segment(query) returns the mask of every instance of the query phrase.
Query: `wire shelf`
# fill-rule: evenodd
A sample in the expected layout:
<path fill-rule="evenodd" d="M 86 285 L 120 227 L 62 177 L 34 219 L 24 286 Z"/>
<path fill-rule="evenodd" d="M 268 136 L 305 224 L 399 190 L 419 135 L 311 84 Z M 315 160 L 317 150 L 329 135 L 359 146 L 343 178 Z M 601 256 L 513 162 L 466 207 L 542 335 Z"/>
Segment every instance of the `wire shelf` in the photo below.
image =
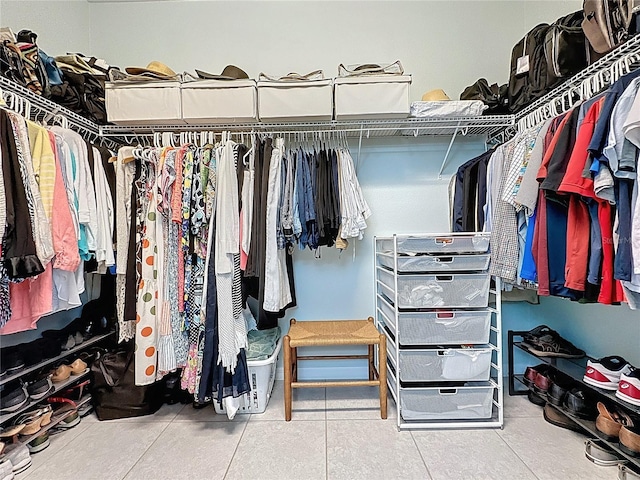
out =
<path fill-rule="evenodd" d="M 138 136 L 151 134 L 157 132 L 188 132 L 213 131 L 218 132 L 225 131 L 249 133 L 254 132 L 292 133 L 313 132 L 319 133 L 326 132 L 338 132 L 345 133 L 349 136 L 398 136 L 451 135 L 457 132 L 463 135 L 480 135 L 492 133 L 505 127 L 514 125 L 514 118 L 511 114 L 501 116 L 489 116 L 446 118 L 416 118 L 392 119 L 335 121 L 262 123 L 187 125 L 183 124 L 165 125 L 106 125 L 100 127 L 100 135 L 107 137 Z"/>

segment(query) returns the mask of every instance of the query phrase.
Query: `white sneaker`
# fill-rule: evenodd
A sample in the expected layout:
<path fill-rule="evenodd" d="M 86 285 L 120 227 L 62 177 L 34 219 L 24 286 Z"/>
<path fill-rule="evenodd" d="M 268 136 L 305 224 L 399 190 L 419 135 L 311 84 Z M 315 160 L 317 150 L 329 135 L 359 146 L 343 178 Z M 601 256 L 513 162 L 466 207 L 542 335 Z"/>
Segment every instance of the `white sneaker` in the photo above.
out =
<path fill-rule="evenodd" d="M 634 371 L 628 374 L 622 373 L 618 388 L 615 395 L 619 398 L 636 406 L 640 406 L 640 369 L 635 369 Z"/>
<path fill-rule="evenodd" d="M 588 360 L 586 370 L 583 380 L 587 384 L 608 390 L 617 390 L 619 381 L 622 374 L 628 374 L 634 369 L 625 359 L 619 356 L 611 356 L 596 360 Z"/>
<path fill-rule="evenodd" d="M 0 460 L 0 480 L 12 480 L 14 477 L 11 460 L 9 460 L 7 456 L 3 456 Z"/>
<path fill-rule="evenodd" d="M 12 466 L 13 475 L 19 473 L 30 467 L 32 460 L 28 449 L 26 445 L 20 443 L 8 445 L 5 450 L 6 457 L 10 462 Z"/>

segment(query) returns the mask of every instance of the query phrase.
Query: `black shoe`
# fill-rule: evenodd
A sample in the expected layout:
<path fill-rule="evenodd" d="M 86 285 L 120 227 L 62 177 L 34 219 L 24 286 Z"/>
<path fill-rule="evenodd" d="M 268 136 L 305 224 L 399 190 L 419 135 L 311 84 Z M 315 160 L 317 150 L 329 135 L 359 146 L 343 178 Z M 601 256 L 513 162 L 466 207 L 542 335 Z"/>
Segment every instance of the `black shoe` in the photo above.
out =
<path fill-rule="evenodd" d="M 564 401 L 569 390 L 573 387 L 572 383 L 563 379 L 558 376 L 556 376 L 553 380 L 547 392 L 547 400 L 552 404 L 559 407 L 563 406 Z"/>
<path fill-rule="evenodd" d="M 51 381 L 50 375 L 37 379 L 27 384 L 27 391 L 31 399 L 36 401 L 41 399 L 45 397 L 55 389 Z"/>
<path fill-rule="evenodd" d="M 25 405 L 29 401 L 29 397 L 23 384 L 20 384 L 12 388 L 5 388 L 0 394 L 0 413 L 9 413 L 17 411 Z"/>
<path fill-rule="evenodd" d="M 23 357 L 16 346 L 3 349 L 0 359 L 0 363 L 2 363 L 4 370 L 5 368 L 6 373 L 10 375 L 16 372 L 25 367 L 25 362 Z"/>
<path fill-rule="evenodd" d="M 543 406 L 546 404 L 546 400 L 542 398 L 537 394 L 533 391 L 530 390 L 527 395 L 530 402 L 534 404 L 539 406 Z"/>
<path fill-rule="evenodd" d="M 597 405 L 596 400 L 583 390 L 576 388 L 574 388 L 566 394 L 563 404 L 564 409 L 570 414 L 583 419 L 595 420 L 598 414 L 596 405 Z"/>

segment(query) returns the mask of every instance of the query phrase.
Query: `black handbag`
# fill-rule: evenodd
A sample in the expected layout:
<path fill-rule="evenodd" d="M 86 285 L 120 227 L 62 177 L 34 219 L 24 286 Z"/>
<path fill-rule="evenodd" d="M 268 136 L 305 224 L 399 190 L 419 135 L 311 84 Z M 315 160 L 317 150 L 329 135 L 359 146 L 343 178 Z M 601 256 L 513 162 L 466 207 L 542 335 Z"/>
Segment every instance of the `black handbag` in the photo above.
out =
<path fill-rule="evenodd" d="M 164 382 L 157 382 L 151 385 L 135 386 L 135 362 L 133 348 L 106 354 L 99 358 L 92 364 L 91 370 L 93 377 L 92 392 L 92 400 L 99 420 L 105 420 L 141 416 L 153 414 L 163 405 Z"/>

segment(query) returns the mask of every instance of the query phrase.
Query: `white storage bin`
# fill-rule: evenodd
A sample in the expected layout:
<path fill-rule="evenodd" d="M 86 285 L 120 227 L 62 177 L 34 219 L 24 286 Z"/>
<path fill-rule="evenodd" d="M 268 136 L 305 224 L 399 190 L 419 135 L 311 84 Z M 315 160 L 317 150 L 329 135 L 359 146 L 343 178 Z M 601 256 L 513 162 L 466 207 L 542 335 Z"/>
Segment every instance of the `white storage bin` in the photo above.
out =
<path fill-rule="evenodd" d="M 335 120 L 352 119 L 391 118 L 407 118 L 410 112 L 409 89 L 412 80 L 410 75 L 364 75 L 360 76 L 340 77 L 334 79 L 335 87 Z"/>
<path fill-rule="evenodd" d="M 399 312 L 398 317 L 398 340 L 401 345 L 409 346 L 414 345 L 455 345 L 488 344 L 490 337 L 491 311 L 459 311 L 409 312 Z"/>
<path fill-rule="evenodd" d="M 251 391 L 240 398 L 240 407 L 238 411 L 241 413 L 263 413 L 266 409 L 268 403 L 272 392 L 275 379 L 277 360 L 282 344 L 282 338 L 279 339 L 273 354 L 268 358 L 264 360 L 247 360 L 249 378 Z M 226 414 L 224 406 L 215 401 L 213 403 L 215 410 L 218 414 Z"/>
<path fill-rule="evenodd" d="M 404 382 L 449 382 L 488 381 L 490 374 L 492 352 L 491 348 L 475 348 L 471 349 L 399 350 L 399 364 L 400 380 Z"/>
<path fill-rule="evenodd" d="M 257 82 L 258 96 L 258 114 L 261 121 L 303 121 L 311 120 L 316 121 L 331 120 L 333 116 L 333 84 L 331 78 L 322 80 L 283 80 L 279 81 L 261 80 Z"/>
<path fill-rule="evenodd" d="M 455 273 L 457 274 L 417 275 L 396 275 L 397 285 L 398 307 L 408 309 L 431 308 L 483 308 L 488 305 L 490 278 L 489 273 Z M 382 268 L 377 268 L 378 279 L 383 283 L 382 291 L 393 301 L 394 281 L 394 274 Z"/>
<path fill-rule="evenodd" d="M 140 81 L 136 82 L 118 81 L 116 82 L 107 82 L 105 86 L 107 118 L 109 122 L 125 125 L 168 124 L 183 123 L 181 103 L 180 82 L 176 81 Z"/>
<path fill-rule="evenodd" d="M 403 419 L 408 420 L 460 420 L 483 419 L 491 418 L 494 392 L 494 387 L 477 387 L 444 388 L 400 388 L 400 413 Z"/>
<path fill-rule="evenodd" d="M 181 89 L 183 118 L 187 124 L 234 123 L 257 122 L 257 92 L 255 80 L 246 80 L 200 80 L 183 83 Z"/>
<path fill-rule="evenodd" d="M 463 100 L 453 101 L 449 100 L 447 101 L 419 101 L 411 103 L 410 111 L 412 117 L 425 118 L 439 118 L 462 117 L 467 117 L 480 116 L 487 107 L 481 100 Z"/>
<path fill-rule="evenodd" d="M 449 255 L 451 256 L 439 255 L 397 256 L 397 271 L 403 273 L 417 272 L 464 271 L 480 271 L 485 270 L 489 267 L 490 254 L 483 254 L 481 255 Z M 394 258 L 393 254 L 379 253 L 377 257 L 379 264 L 393 270 L 394 266 Z"/>
<path fill-rule="evenodd" d="M 422 253 L 431 254 L 447 254 L 484 253 L 488 252 L 489 248 L 490 234 L 485 234 L 472 233 L 468 234 L 437 236 L 433 235 L 415 236 L 397 236 L 397 253 L 418 254 Z M 378 250 L 392 252 L 394 248 L 393 243 L 393 238 L 384 238 L 378 240 Z"/>

